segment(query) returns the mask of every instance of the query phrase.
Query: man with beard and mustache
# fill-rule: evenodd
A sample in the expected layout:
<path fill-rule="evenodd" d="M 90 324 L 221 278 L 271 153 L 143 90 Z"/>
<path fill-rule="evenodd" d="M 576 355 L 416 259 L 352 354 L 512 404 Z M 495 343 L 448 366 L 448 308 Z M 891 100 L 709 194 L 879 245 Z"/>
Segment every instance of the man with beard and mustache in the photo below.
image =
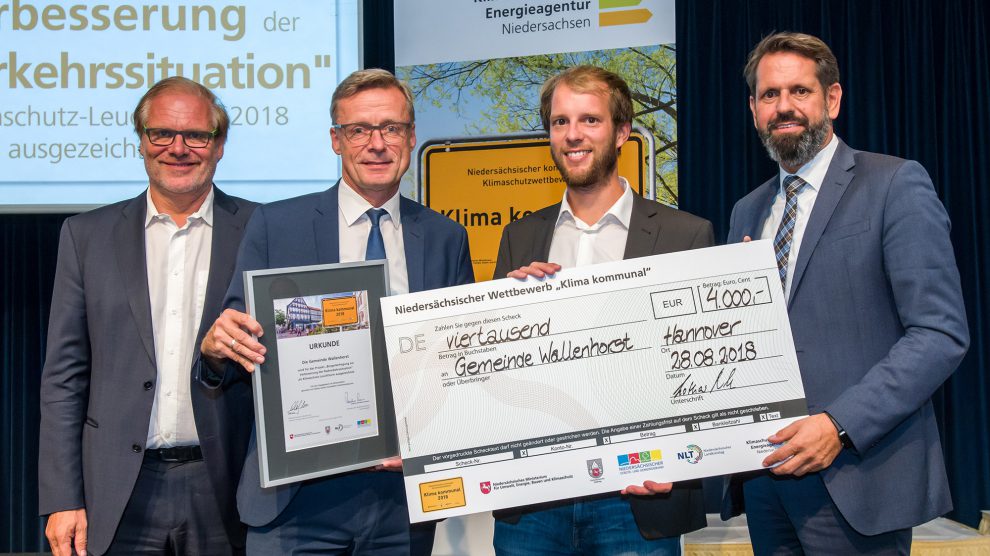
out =
<path fill-rule="evenodd" d="M 542 86 L 540 114 L 544 127 L 549 131 L 551 154 L 567 186 L 561 203 L 549 206 L 510 224 L 503 231 L 494 277 L 543 278 L 565 268 L 712 246 L 713 229 L 709 221 L 637 196 L 617 170 L 618 149 L 630 137 L 633 109 L 629 87 L 617 74 L 592 66 L 576 66 L 550 79 Z M 593 496 L 496 512 L 495 549 L 499 555 L 592 554 L 633 554 L 670 555 L 680 554 L 680 535 L 706 526 L 700 481 L 689 481 L 672 485 L 651 482 L 626 488 L 622 493 Z"/>
<path fill-rule="evenodd" d="M 743 500 L 755 554 L 909 554 L 912 528 L 952 509 L 931 395 L 954 370 L 967 350 L 969 338 L 959 279 L 949 235 L 949 220 L 925 170 L 916 162 L 851 149 L 834 135 L 831 122 L 838 114 L 842 92 L 836 58 L 819 38 L 797 33 L 777 33 L 762 40 L 751 53 L 745 71 L 755 125 L 771 157 L 780 164 L 780 173 L 738 202 L 733 209 L 728 242 L 773 238 L 810 415 L 769 436 L 769 442 L 782 445 L 762 462 L 771 469 L 729 480 L 722 518 L 739 513 Z"/>

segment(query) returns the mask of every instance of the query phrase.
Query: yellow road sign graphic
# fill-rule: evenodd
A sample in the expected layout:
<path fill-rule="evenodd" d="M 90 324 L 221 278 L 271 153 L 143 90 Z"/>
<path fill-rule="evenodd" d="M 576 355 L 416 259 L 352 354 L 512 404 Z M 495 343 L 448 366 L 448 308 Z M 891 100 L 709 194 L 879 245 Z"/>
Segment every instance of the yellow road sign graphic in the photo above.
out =
<path fill-rule="evenodd" d="M 452 478 L 419 484 L 422 508 L 424 513 L 452 508 L 466 506 L 466 501 L 462 477 Z"/>
<path fill-rule="evenodd" d="M 358 322 L 356 297 L 333 298 L 326 298 L 322 300 L 323 326 L 337 326 L 349 324 L 353 324 Z"/>
<path fill-rule="evenodd" d="M 467 229 L 475 277 L 478 281 L 492 279 L 502 229 L 505 225 L 537 210 L 561 201 L 565 185 L 550 155 L 548 137 L 510 138 L 484 140 L 465 138 L 461 141 L 427 144 L 420 151 L 420 197 L 425 205 L 464 225 Z M 652 184 L 649 163 L 650 143 L 638 129 L 621 148 L 618 164 L 619 175 L 626 178 L 635 192 L 641 196 Z"/>

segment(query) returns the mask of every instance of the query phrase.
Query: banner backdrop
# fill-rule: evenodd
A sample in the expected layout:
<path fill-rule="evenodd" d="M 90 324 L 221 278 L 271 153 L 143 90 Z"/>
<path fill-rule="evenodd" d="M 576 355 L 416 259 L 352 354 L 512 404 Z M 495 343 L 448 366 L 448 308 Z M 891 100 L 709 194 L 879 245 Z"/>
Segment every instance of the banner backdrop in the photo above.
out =
<path fill-rule="evenodd" d="M 635 123 L 645 137 L 635 155 L 623 151 L 622 158 L 633 156 L 641 159 L 620 163 L 620 173 L 638 188 L 637 177 L 622 172 L 651 163 L 652 171 L 644 176 L 644 195 L 672 205 L 677 205 L 676 62 L 674 0 L 572 0 L 568 1 L 472 0 L 422 0 L 415 2 L 395 2 L 396 74 L 410 84 L 414 91 L 419 152 L 403 180 L 403 191 L 467 226 L 477 280 L 491 278 L 502 226 L 527 213 L 560 201 L 564 186 L 554 168 L 550 169 L 558 179 L 521 179 L 513 183 L 511 193 L 504 189 L 507 175 L 493 175 L 488 179 L 476 179 L 480 173 L 532 166 L 525 149 L 505 149 L 503 144 L 526 132 L 544 132 L 539 117 L 539 88 L 546 79 L 573 65 L 590 64 L 608 69 L 627 79 L 634 96 Z M 462 176 L 450 171 L 438 177 L 425 162 L 438 145 L 470 143 L 476 137 L 477 164 L 465 166 Z M 500 186 L 499 198 L 512 197 L 512 212 L 489 206 L 493 193 L 487 189 Z M 504 211 L 500 218 L 462 218 L 466 214 L 491 213 Z M 544 162 L 551 163 L 548 150 Z"/>
<path fill-rule="evenodd" d="M 258 201 L 268 201 L 323 189 L 339 177 L 339 161 L 330 148 L 329 96 L 338 81 L 359 67 L 360 12 L 358 0 L 227 0 L 219 1 L 103 0 L 60 2 L 49 0 L 0 0 L 0 168 L 0 210 L 76 210 L 117 201 L 137 194 L 148 185 L 131 114 L 147 88 L 163 78 L 179 75 L 198 81 L 216 93 L 228 109 L 232 125 L 222 161 L 215 178 L 227 192 Z"/>

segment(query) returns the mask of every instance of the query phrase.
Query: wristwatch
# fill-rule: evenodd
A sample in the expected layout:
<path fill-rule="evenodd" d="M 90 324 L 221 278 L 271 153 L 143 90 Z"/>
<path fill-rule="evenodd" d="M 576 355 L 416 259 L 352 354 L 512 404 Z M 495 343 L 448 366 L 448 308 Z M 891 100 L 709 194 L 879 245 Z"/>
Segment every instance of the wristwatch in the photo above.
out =
<path fill-rule="evenodd" d="M 837 431 L 839 440 L 842 448 L 847 449 L 854 449 L 854 446 L 850 438 L 845 430 L 835 419 L 832 415 L 827 412 L 824 413 L 828 416 Z"/>

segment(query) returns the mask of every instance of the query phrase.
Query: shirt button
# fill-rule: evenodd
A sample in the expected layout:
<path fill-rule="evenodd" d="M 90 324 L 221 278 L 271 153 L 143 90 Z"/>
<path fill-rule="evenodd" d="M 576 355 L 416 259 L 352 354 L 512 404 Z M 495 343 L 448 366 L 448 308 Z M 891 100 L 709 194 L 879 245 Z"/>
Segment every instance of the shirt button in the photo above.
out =
<path fill-rule="evenodd" d="M 141 446 L 137 444 L 133 444 L 132 447 L 132 451 L 135 453 L 139 453 L 142 451 L 142 447 Z"/>
<path fill-rule="evenodd" d="M 145 390 L 151 390 L 153 386 L 153 384 L 151 381 L 148 381 L 144 382 L 143 386 Z"/>

